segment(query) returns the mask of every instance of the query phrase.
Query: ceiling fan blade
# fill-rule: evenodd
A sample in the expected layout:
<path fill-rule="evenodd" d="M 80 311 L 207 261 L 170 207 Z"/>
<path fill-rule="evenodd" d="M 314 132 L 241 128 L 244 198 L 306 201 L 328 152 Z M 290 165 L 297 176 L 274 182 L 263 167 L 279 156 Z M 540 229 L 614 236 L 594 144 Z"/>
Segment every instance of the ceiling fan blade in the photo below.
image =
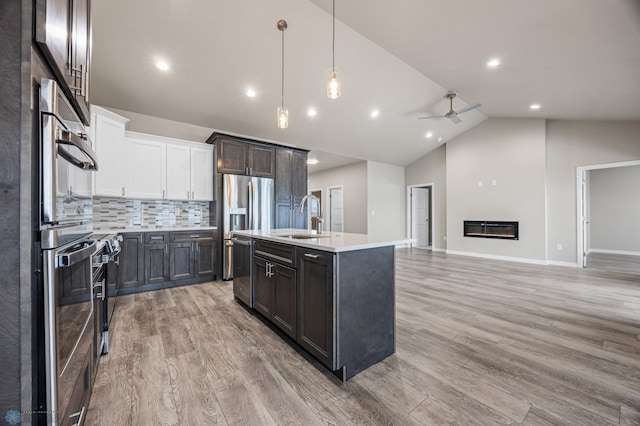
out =
<path fill-rule="evenodd" d="M 456 115 L 454 115 L 448 118 L 455 124 L 458 124 L 463 121 Z"/>
<path fill-rule="evenodd" d="M 458 114 L 464 113 L 480 107 L 483 104 L 477 103 L 476 104 L 468 106 L 457 111 Z"/>
<path fill-rule="evenodd" d="M 429 119 L 440 118 L 444 118 L 445 116 L 446 115 L 441 115 L 439 116 L 432 116 L 418 117 L 418 119 Z"/>

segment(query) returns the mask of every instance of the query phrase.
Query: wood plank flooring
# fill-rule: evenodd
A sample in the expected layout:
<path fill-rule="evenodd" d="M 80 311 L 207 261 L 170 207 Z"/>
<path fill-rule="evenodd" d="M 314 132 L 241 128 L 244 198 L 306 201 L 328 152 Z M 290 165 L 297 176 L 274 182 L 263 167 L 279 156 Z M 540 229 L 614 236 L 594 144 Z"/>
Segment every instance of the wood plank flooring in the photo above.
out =
<path fill-rule="evenodd" d="M 115 316 L 111 352 L 102 358 L 87 417 L 87 425 L 350 425 L 354 424 L 435 425 L 640 425 L 640 257 L 617 259 L 625 268 L 610 267 L 611 263 L 595 261 L 586 269 L 540 266 L 448 255 L 422 250 L 399 249 L 396 260 L 396 353 L 343 384 L 321 368 L 313 365 L 232 298 L 232 282 L 215 282 L 120 297 Z"/>

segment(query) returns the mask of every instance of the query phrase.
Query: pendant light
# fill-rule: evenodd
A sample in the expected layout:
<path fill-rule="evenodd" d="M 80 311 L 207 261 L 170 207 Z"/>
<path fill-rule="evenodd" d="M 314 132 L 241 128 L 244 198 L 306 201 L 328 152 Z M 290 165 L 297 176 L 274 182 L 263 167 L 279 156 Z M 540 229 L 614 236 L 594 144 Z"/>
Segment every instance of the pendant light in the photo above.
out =
<path fill-rule="evenodd" d="M 333 21 L 332 50 L 332 70 L 327 81 L 327 96 L 331 99 L 336 99 L 340 97 L 341 93 L 341 84 L 335 69 L 335 0 L 333 0 L 333 4 L 332 17 Z"/>
<path fill-rule="evenodd" d="M 281 91 L 281 105 L 277 111 L 277 127 L 284 129 L 288 127 L 288 109 L 284 107 L 284 32 L 287 28 L 287 22 L 284 20 L 279 20 L 277 23 L 277 27 L 282 33 L 282 68 Z"/>

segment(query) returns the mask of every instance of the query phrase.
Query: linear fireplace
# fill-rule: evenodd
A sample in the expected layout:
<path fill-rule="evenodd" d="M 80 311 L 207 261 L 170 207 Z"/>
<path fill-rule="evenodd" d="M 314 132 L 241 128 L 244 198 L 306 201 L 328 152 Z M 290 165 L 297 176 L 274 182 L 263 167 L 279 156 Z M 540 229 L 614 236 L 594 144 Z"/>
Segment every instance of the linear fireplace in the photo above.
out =
<path fill-rule="evenodd" d="M 519 240 L 519 222 L 515 221 L 464 221 L 464 236 L 467 237 L 504 239 Z"/>

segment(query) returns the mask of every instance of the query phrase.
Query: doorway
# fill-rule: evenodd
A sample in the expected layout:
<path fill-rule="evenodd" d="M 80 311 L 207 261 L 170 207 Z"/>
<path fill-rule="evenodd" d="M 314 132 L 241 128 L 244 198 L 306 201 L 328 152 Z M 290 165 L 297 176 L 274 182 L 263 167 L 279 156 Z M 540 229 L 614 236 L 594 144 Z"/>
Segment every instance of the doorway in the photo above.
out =
<path fill-rule="evenodd" d="M 576 220 L 577 226 L 577 245 L 576 243 L 577 253 L 576 258 L 578 267 L 586 268 L 588 264 L 588 256 L 591 250 L 591 234 L 590 189 L 589 180 L 590 172 L 594 170 L 617 168 L 640 165 L 640 160 L 623 162 L 577 167 L 576 191 L 577 197 L 577 203 L 576 208 L 577 216 Z"/>
<path fill-rule="evenodd" d="M 307 229 L 313 229 L 313 223 L 316 217 L 324 218 L 326 213 L 323 209 L 322 189 L 311 189 L 308 193 L 314 196 L 319 200 L 317 203 L 309 201 L 309 214 L 307 219 L 308 223 Z"/>
<path fill-rule="evenodd" d="M 329 205 L 329 231 L 334 232 L 344 232 L 343 186 L 341 184 L 340 186 L 328 187 Z"/>
<path fill-rule="evenodd" d="M 428 184 L 410 185 L 407 188 L 407 197 L 408 203 L 407 210 L 408 214 L 407 223 L 407 233 L 409 238 L 417 240 L 412 245 L 412 247 L 424 249 L 432 249 L 433 245 L 434 226 L 433 215 L 433 183 Z"/>

